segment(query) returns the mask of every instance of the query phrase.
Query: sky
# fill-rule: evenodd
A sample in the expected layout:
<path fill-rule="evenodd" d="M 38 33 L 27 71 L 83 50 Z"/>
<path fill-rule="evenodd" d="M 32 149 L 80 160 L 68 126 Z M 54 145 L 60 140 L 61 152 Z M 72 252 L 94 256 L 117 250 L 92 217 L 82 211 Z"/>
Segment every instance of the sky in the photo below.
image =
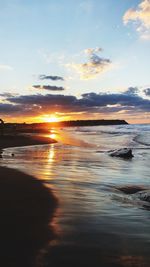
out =
<path fill-rule="evenodd" d="M 131 123 L 150 123 L 150 4 L 150 0 L 44 0 L 0 0 L 0 117 L 9 122 L 35 122 L 57 120 L 84 119 L 124 119 Z"/>

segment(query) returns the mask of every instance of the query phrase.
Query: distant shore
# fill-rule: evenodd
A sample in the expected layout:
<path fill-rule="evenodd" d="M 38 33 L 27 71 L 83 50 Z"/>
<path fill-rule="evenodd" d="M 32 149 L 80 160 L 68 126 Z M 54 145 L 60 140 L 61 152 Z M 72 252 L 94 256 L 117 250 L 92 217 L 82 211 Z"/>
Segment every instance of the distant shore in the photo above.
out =
<path fill-rule="evenodd" d="M 57 141 L 49 137 L 45 137 L 37 135 L 15 135 L 9 134 L 11 135 L 6 135 L 0 136 L 0 149 L 2 149 L 10 147 L 18 147 L 22 146 L 37 145 L 47 144 L 56 143 Z"/>
<path fill-rule="evenodd" d="M 103 120 L 75 120 L 65 121 L 53 122 L 35 123 L 27 124 L 29 123 L 6 123 L 5 126 L 7 131 L 12 131 L 12 130 L 18 133 L 46 133 L 50 132 L 50 129 L 54 127 L 60 128 L 63 127 L 83 127 L 96 126 L 100 126 L 123 125 L 129 125 L 127 124 L 129 123 L 124 120 L 116 120 L 118 119 L 111 120 L 107 120 L 101 119 Z"/>

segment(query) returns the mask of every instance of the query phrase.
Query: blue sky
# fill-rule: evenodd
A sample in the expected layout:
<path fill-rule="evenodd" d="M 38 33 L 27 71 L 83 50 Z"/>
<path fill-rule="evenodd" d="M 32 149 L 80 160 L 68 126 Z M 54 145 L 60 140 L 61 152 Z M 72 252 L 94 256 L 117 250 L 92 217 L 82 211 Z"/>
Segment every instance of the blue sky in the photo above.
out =
<path fill-rule="evenodd" d="M 33 85 L 49 85 L 53 86 L 64 87 L 63 95 L 72 95 L 79 97 L 83 94 L 92 92 L 97 93 L 121 93 L 131 87 L 138 87 L 139 91 L 139 95 L 143 95 L 143 90 L 150 87 L 149 73 L 150 65 L 150 52 L 149 25 L 148 16 L 150 1 L 146 0 L 141 1 L 137 0 L 58 0 L 45 0 L 41 1 L 35 0 L 6 0 L 4 1 L 0 0 L 0 93 L 8 93 L 23 95 L 38 94 L 36 93 L 45 94 L 49 93 L 56 94 L 60 94 L 60 92 L 47 92 L 40 87 L 39 89 L 33 87 Z M 38 76 L 42 74 L 63 77 L 65 81 L 59 80 L 40 80 Z M 140 14 L 144 15 L 145 21 L 142 20 Z M 139 5 L 143 2 L 145 3 L 144 8 Z M 138 18 L 134 16 L 139 9 Z M 132 8 L 132 12 L 127 12 Z M 97 49 L 102 47 L 102 51 Z M 2 102 L 7 101 L 2 98 Z M 100 60 L 98 63 L 94 60 Z M 147 9 L 145 13 L 145 5 Z"/>

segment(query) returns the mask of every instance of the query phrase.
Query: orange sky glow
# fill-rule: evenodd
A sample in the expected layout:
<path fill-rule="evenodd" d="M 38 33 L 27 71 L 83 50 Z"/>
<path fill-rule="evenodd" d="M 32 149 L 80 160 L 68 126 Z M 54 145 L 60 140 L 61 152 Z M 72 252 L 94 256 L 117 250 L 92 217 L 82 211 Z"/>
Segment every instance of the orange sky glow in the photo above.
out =
<path fill-rule="evenodd" d="M 140 124 L 141 122 L 147 124 L 145 123 L 149 123 L 149 114 L 147 113 L 140 115 L 142 114 L 130 114 L 130 116 L 125 114 L 117 114 L 119 113 L 109 115 L 103 114 L 94 114 L 88 115 L 83 113 L 77 114 L 79 113 L 73 113 L 72 116 L 69 112 L 69 115 L 62 113 L 64 114 L 59 113 L 59 115 L 55 113 L 50 113 L 52 114 L 47 114 L 31 117 L 33 116 L 28 117 L 16 116 L 10 117 L 12 116 L 3 116 L 4 121 L 7 123 L 9 122 L 14 123 L 37 123 L 56 122 L 72 120 L 86 120 L 91 119 L 89 120 L 104 119 L 116 119 L 125 120 L 129 123 L 134 124 Z"/>

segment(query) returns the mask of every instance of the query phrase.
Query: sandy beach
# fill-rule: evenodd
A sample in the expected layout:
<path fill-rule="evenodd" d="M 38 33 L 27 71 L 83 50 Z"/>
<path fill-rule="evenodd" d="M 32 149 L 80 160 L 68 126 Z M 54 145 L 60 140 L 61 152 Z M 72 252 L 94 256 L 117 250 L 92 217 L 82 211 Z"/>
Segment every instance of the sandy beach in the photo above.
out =
<path fill-rule="evenodd" d="M 38 266 L 40 252 L 54 236 L 53 230 L 50 225 L 57 204 L 57 200 L 49 189 L 46 188 L 41 181 L 31 176 L 10 168 L 0 167 L 0 209 L 1 213 L 0 228 L 0 263 L 4 266 L 29 266 Z M 23 146 L 50 143 L 54 141 L 52 139 L 48 138 L 17 136 L 5 136 L 0 138 L 0 148 L 16 146 Z"/>
<path fill-rule="evenodd" d="M 49 137 L 45 137 L 38 135 L 3 135 L 5 136 L 0 136 L 0 149 L 11 147 L 17 147 L 24 146 L 35 145 L 48 144 L 55 143 L 57 142 L 53 139 Z"/>

